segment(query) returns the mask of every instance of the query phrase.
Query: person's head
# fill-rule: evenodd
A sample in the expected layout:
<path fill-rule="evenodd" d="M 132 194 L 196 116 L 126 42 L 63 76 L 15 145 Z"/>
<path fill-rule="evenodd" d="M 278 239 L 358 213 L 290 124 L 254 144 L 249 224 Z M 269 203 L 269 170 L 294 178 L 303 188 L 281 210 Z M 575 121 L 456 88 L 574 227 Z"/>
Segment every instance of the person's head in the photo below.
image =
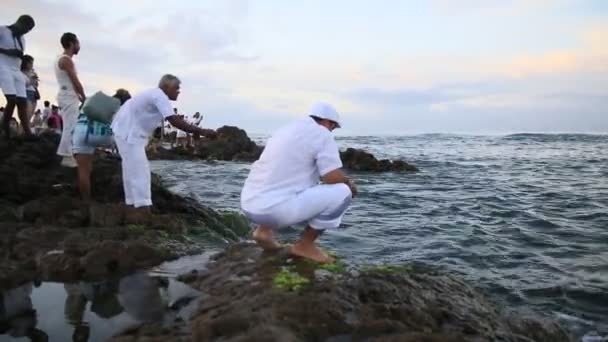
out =
<path fill-rule="evenodd" d="M 175 76 L 170 74 L 166 74 L 160 79 L 158 87 L 167 95 L 170 100 L 174 101 L 178 98 L 180 91 L 180 87 L 181 81 Z M 175 109 L 176 114 L 178 109 Z"/>
<path fill-rule="evenodd" d="M 312 118 L 320 125 L 327 128 L 328 130 L 332 131 L 337 128 L 341 128 L 341 123 L 339 114 L 333 106 L 327 103 L 323 102 L 316 102 L 311 108 L 308 115 Z"/>
<path fill-rule="evenodd" d="M 44 101 L 44 107 L 47 107 L 47 109 L 50 105 L 50 103 L 47 99 L 47 101 Z"/>
<path fill-rule="evenodd" d="M 29 15 L 21 15 L 17 20 L 12 26 L 13 27 L 13 31 L 17 36 L 21 36 L 26 34 L 32 30 L 35 26 L 35 22 L 33 18 Z"/>
<path fill-rule="evenodd" d="M 131 96 L 129 92 L 125 89 L 119 88 L 121 89 L 118 89 L 113 97 L 118 99 L 121 103 L 121 105 L 122 105 L 131 98 Z"/>
<path fill-rule="evenodd" d="M 34 59 L 32 56 L 28 55 L 24 55 L 22 58 L 21 69 L 23 71 L 29 71 L 33 69 Z"/>
<path fill-rule="evenodd" d="M 79 53 L 80 49 L 80 45 L 79 41 L 77 37 L 74 33 L 69 32 L 65 32 L 61 37 L 60 41 L 62 46 L 66 52 L 76 55 Z"/>
<path fill-rule="evenodd" d="M 174 112 L 177 116 L 178 112 L 178 109 L 176 108 L 174 108 Z"/>
<path fill-rule="evenodd" d="M 57 113 L 59 108 L 57 107 L 59 106 L 53 105 L 52 108 L 51 107 L 53 113 Z"/>

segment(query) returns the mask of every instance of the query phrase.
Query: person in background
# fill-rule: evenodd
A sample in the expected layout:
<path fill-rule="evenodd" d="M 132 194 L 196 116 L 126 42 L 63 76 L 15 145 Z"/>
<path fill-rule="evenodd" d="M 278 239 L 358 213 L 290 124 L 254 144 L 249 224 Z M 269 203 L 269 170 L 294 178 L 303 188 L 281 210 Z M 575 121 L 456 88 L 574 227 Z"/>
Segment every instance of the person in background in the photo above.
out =
<path fill-rule="evenodd" d="M 254 223 L 258 225 L 252 237 L 262 248 L 269 250 L 281 248 L 274 236 L 274 230 L 305 222 L 308 224 L 300 240 L 291 246 L 291 254 L 323 263 L 332 263 L 333 259 L 315 245 L 317 238 L 327 229 L 337 229 L 341 223 L 342 218 L 357 190 L 356 186 L 344 173 L 338 147 L 331 132 L 341 126 L 339 114 L 330 104 L 320 102 L 313 105 L 307 117 L 283 127 L 272 135 L 259 159 L 253 165 L 241 192 L 241 207 L 246 216 Z"/>
<path fill-rule="evenodd" d="M 96 148 L 101 147 L 111 147 L 113 144 L 112 130 L 110 125 L 90 120 L 83 114 L 81 114 L 75 126 L 72 138 L 73 153 L 78 166 L 79 189 L 84 202 L 88 204 L 91 199 L 91 183 L 90 179 L 92 170 L 93 156 Z M 113 97 L 119 100 L 122 105 L 132 97 L 126 89 L 118 89 Z"/>
<path fill-rule="evenodd" d="M 31 120 L 33 115 L 36 108 L 38 97 L 38 91 L 39 79 L 37 74 L 34 69 L 34 58 L 29 55 L 24 55 L 22 59 L 21 70 L 25 78 L 27 102 L 27 113 L 28 121 Z"/>
<path fill-rule="evenodd" d="M 192 122 L 191 123 L 196 126 L 200 128 L 203 120 L 203 116 L 199 113 L 201 112 L 196 112 L 193 116 Z M 194 140 L 197 140 L 191 135 L 189 135 L 189 140 L 188 142 L 189 146 L 194 146 Z"/>
<path fill-rule="evenodd" d="M 51 106 L 49 101 L 47 100 L 45 101 L 44 102 L 44 107 L 42 113 L 42 121 L 43 119 L 42 129 L 45 130 L 48 128 L 47 121 L 51 113 Z"/>
<path fill-rule="evenodd" d="M 62 134 L 63 126 L 63 122 L 62 118 L 59 114 L 59 109 L 57 106 L 53 105 L 51 111 L 51 112 L 47 120 L 46 119 L 47 123 L 48 129 L 55 133 L 60 135 Z"/>
<path fill-rule="evenodd" d="M 187 133 L 185 131 L 181 130 L 176 130 L 176 146 L 184 148 L 186 148 L 188 137 Z M 179 118 L 185 122 L 189 123 L 186 118 L 183 114 L 178 114 L 178 112 L 177 108 L 174 108 L 174 114 L 179 117 Z"/>
<path fill-rule="evenodd" d="M 60 108 L 64 126 L 60 143 L 58 147 L 57 154 L 63 157 L 61 165 L 67 167 L 78 167 L 72 153 L 72 133 L 80 112 L 80 104 L 84 102 L 86 98 L 83 87 L 78 77 L 75 65 L 72 58 L 80 52 L 80 44 L 76 35 L 72 33 L 68 32 L 63 34 L 60 40 L 62 46 L 64 50 L 55 63 L 55 73 L 59 88 L 57 99 Z"/>
<path fill-rule="evenodd" d="M 44 102 L 44 107 L 42 112 L 42 116 L 43 120 L 45 120 L 50 116 L 51 112 L 51 106 L 49 101 L 47 100 L 45 101 Z"/>
<path fill-rule="evenodd" d="M 39 109 L 34 112 L 31 122 L 31 126 L 34 130 L 34 134 L 39 135 L 43 130 L 43 120 L 41 111 Z"/>
<path fill-rule="evenodd" d="M 10 138 L 10 123 L 15 107 L 17 107 L 19 118 L 23 126 L 24 133 L 28 136 L 32 136 L 29 126 L 29 121 L 27 115 L 27 103 L 25 79 L 20 69 L 22 59 L 25 49 L 25 42 L 24 35 L 31 31 L 35 26 L 35 21 L 30 15 L 21 15 L 15 23 L 9 26 L 0 26 L 0 87 L 6 98 L 6 106 L 3 113 L 3 127 L 7 139 Z"/>
<path fill-rule="evenodd" d="M 135 223 L 144 222 L 150 217 L 152 203 L 150 166 L 146 154 L 146 146 L 151 136 L 163 119 L 167 120 L 176 128 L 185 131 L 210 137 L 215 137 L 216 133 L 212 130 L 199 128 L 189 124 L 175 114 L 170 101 L 177 100 L 180 90 L 181 81 L 175 76 L 167 74 L 160 79 L 158 87 L 146 90 L 136 95 L 123 106 L 116 115 L 111 126 L 114 134 L 115 140 L 121 159 L 124 192 L 127 208 L 127 220 Z"/>

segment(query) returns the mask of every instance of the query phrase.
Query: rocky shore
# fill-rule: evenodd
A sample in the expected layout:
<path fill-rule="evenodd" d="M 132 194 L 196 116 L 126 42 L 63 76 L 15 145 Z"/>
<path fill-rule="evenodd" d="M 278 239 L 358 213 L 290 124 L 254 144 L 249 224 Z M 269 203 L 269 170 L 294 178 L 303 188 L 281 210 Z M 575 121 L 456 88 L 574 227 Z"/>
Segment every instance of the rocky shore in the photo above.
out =
<path fill-rule="evenodd" d="M 119 342 L 152 341 L 266 341 L 286 342 L 307 341 L 340 341 L 459 342 L 463 341 L 548 342 L 572 341 L 571 337 L 554 322 L 516 312 L 509 312 L 496 305 L 456 276 L 441 272 L 424 265 L 374 266 L 352 268 L 342 263 L 324 266 L 290 258 L 286 252 L 264 253 L 255 245 L 243 243 L 231 246 L 216 256 L 204 272 L 194 271 L 179 278 L 204 294 L 199 303 L 198 313 L 187 323 L 180 320 L 168 326 L 145 324 L 115 338 Z"/>
<path fill-rule="evenodd" d="M 201 252 L 200 244 L 195 243 L 196 238 L 207 239 L 236 240 L 248 231 L 248 225 L 239 215 L 232 213 L 221 213 L 200 205 L 194 201 L 172 194 L 164 187 L 158 175 L 153 177 L 154 220 L 146 226 L 125 223 L 121 174 L 119 159 L 109 154 L 101 154 L 96 158 L 92 178 L 92 190 L 95 203 L 89 207 L 80 201 L 76 181 L 76 169 L 70 169 L 59 166 L 59 159 L 55 153 L 58 142 L 58 136 L 50 134 L 41 136 L 39 141 L 32 142 L 17 140 L 0 142 L 0 289 L 11 288 L 31 280 L 58 281 L 102 278 L 111 274 L 119 274 L 154 265 L 183 255 Z"/>
<path fill-rule="evenodd" d="M 190 148 L 176 147 L 170 149 L 163 147 L 160 140 L 153 143 L 148 150 L 148 157 L 152 160 L 214 160 L 231 161 L 252 162 L 258 159 L 263 150 L 263 146 L 259 146 L 251 140 L 245 131 L 237 127 L 229 126 L 223 126 L 217 130 L 218 136 L 216 140 L 198 140 Z M 415 166 L 404 161 L 398 160 L 393 161 L 385 159 L 380 161 L 373 154 L 357 149 L 349 148 L 340 153 L 345 168 L 353 171 L 370 172 L 414 172 L 418 170 Z M 165 139 L 166 143 L 175 141 L 174 135 L 170 135 Z"/>
<path fill-rule="evenodd" d="M 398 341 L 472 341 L 553 342 L 572 341 L 571 337 L 555 323 L 537 316 L 507 311 L 455 275 L 420 264 L 385 266 L 349 265 L 343 262 L 324 266 L 291 258 L 285 250 L 267 254 L 251 243 L 239 242 L 231 245 L 205 265 L 192 265 L 193 271 L 177 278 L 202 293 L 195 313 L 189 321 L 178 319 L 168 322 L 144 323 L 114 337 L 115 341 Z M 55 152 L 59 137 L 44 134 L 39 141 L 0 141 L 0 291 L 34 280 L 67 282 L 104 279 L 146 268 L 180 256 L 202 252 L 202 242 L 211 240 L 235 241 L 247 233 L 249 225 L 239 214 L 219 212 L 169 192 L 156 175 L 153 180 L 154 220 L 146 225 L 125 224 L 124 219 L 120 165 L 116 157 L 104 152 L 95 159 L 93 178 L 94 205 L 85 208 L 78 198 L 76 170 L 60 167 Z M 219 146 L 213 158 L 234 158 L 244 149 L 229 149 L 222 153 Z M 221 138 L 213 144 L 231 143 Z"/>

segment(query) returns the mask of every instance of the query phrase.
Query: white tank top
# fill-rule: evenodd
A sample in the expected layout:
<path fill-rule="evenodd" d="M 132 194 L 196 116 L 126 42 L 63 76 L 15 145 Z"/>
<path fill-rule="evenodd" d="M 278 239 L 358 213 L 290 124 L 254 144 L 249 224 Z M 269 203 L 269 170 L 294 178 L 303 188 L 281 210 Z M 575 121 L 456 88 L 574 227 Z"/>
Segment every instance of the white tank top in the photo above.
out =
<path fill-rule="evenodd" d="M 59 62 L 63 57 L 70 58 L 70 56 L 66 55 L 60 55 L 57 59 L 55 63 L 55 73 L 59 88 L 58 96 L 76 96 L 77 98 L 77 93 L 75 92 L 74 87 L 71 80 L 68 75 L 67 72 L 59 67 Z"/>

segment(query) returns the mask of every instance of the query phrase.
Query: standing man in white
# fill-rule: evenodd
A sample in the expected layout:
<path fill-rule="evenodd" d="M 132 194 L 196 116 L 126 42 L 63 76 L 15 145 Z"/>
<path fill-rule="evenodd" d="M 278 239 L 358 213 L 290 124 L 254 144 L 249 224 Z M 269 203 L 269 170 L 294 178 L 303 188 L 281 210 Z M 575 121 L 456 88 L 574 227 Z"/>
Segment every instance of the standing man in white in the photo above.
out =
<path fill-rule="evenodd" d="M 216 135 L 215 131 L 208 129 L 204 129 L 191 125 L 182 119 L 174 112 L 170 101 L 177 100 L 180 90 L 180 80 L 172 75 L 164 75 L 160 81 L 158 87 L 143 91 L 124 104 L 116 115 L 112 124 L 115 140 L 120 155 L 122 159 L 122 166 L 123 186 L 126 204 L 129 208 L 127 212 L 127 220 L 136 223 L 144 223 L 149 215 L 152 204 L 151 187 L 151 173 L 145 149 L 154 131 L 166 120 L 178 129 L 198 135 L 202 135 L 212 138 Z"/>
<path fill-rule="evenodd" d="M 80 104 L 84 102 L 86 98 L 83 87 L 78 77 L 76 69 L 72 58 L 79 53 L 80 49 L 79 40 L 75 34 L 69 32 L 63 34 L 60 41 L 64 50 L 63 54 L 59 56 L 55 64 L 55 73 L 59 88 L 57 99 L 64 125 L 60 142 L 57 152 L 57 154 L 63 157 L 62 165 L 68 167 L 78 167 L 73 155 L 72 146 L 72 133 L 78 118 L 80 110 Z"/>
<path fill-rule="evenodd" d="M 2 123 L 7 138 L 10 138 L 10 123 L 15 107 L 17 107 L 19 119 L 26 135 L 31 136 L 27 114 L 27 100 L 25 79 L 20 69 L 25 48 L 25 42 L 24 35 L 31 31 L 35 25 L 34 19 L 28 15 L 21 15 L 15 23 L 9 26 L 0 26 L 0 88 L 6 98 L 6 104 L 3 115 Z"/>
<path fill-rule="evenodd" d="M 274 237 L 274 230 L 303 222 L 308 224 L 300 240 L 291 247 L 291 254 L 323 263 L 330 263 L 334 260 L 315 245 L 316 240 L 324 230 L 338 228 L 351 200 L 357 193 L 356 185 L 343 173 L 338 147 L 331 132 L 340 126 L 339 114 L 330 104 L 320 102 L 312 106 L 308 116 L 284 127 L 275 132 L 268 141 L 262 154 L 252 167 L 241 194 L 241 207 L 248 218 L 254 223 L 258 225 L 252 237 L 262 248 L 269 250 L 281 248 Z"/>

